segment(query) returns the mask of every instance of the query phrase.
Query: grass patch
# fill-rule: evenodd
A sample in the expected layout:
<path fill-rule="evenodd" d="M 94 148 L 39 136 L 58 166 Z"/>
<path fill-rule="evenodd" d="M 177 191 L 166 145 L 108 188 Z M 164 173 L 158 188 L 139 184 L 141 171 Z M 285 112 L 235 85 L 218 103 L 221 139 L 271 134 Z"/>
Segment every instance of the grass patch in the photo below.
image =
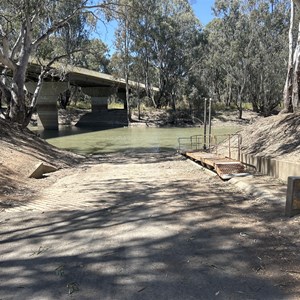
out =
<path fill-rule="evenodd" d="M 91 104 L 90 102 L 82 101 L 78 101 L 75 103 L 71 103 L 69 107 L 71 108 L 80 109 L 86 110 L 91 109 Z"/>

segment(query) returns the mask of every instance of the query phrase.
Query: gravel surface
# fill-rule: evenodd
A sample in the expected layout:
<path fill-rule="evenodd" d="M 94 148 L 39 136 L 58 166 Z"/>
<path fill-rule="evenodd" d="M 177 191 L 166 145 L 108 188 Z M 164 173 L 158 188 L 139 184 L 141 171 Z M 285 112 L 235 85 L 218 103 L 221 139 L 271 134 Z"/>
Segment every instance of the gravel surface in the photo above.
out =
<path fill-rule="evenodd" d="M 283 204 L 243 193 L 234 185 L 206 173 L 202 168 L 174 153 L 128 154 L 102 155 L 76 168 L 64 169 L 36 182 L 41 188 L 30 201 L 1 209 L 0 215 L 0 299 L 182 299 L 297 299 L 300 291 L 299 260 L 299 216 L 288 220 L 283 216 L 284 208 Z"/>

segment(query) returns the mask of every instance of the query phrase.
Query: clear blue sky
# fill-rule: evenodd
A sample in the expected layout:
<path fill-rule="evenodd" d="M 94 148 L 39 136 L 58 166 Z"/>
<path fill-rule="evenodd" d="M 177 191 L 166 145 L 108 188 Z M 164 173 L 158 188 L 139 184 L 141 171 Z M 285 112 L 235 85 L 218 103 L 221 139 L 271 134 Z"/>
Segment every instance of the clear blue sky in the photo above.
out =
<path fill-rule="evenodd" d="M 194 11 L 196 15 L 199 19 L 202 25 L 205 25 L 211 21 L 213 17 L 213 14 L 211 8 L 214 4 L 214 0 L 190 0 L 190 2 Z M 111 22 L 105 26 L 102 24 L 98 30 L 100 30 L 100 37 L 103 41 L 105 43 L 110 47 L 110 52 L 113 53 L 114 51 L 113 41 L 114 39 L 114 31 L 116 24 L 115 22 Z"/>
<path fill-rule="evenodd" d="M 191 3 L 193 8 L 196 15 L 204 26 L 205 25 L 213 18 L 213 14 L 211 8 L 214 4 L 215 1 L 213 0 L 190 0 L 190 4 Z"/>

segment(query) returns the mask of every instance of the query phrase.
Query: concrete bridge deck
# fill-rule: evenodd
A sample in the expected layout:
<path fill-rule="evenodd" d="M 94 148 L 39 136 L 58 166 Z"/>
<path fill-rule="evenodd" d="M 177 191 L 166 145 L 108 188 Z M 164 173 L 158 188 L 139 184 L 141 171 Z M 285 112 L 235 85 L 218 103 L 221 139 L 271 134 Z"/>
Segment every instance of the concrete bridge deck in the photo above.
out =
<path fill-rule="evenodd" d="M 95 126 L 107 122 L 101 117 L 110 118 L 109 123 L 121 123 L 122 127 L 128 125 L 128 120 L 124 120 L 124 114 L 127 119 L 126 87 L 126 83 L 124 79 L 95 71 L 73 66 L 57 63 L 53 65 L 53 69 L 65 74 L 63 79 L 58 75 L 45 78 L 38 98 L 37 106 L 37 110 L 40 120 L 39 125 L 47 129 L 58 130 L 58 119 L 57 102 L 59 95 L 67 90 L 72 86 L 78 86 L 82 88 L 83 93 L 91 97 L 92 112 L 93 116 L 89 118 L 90 122 L 90 126 Z M 28 68 L 27 73 L 26 89 L 33 94 L 36 88 L 41 66 L 36 63 L 31 63 Z M 112 95 L 124 102 L 124 113 L 119 119 L 120 112 L 113 113 L 113 112 L 108 113 L 108 100 Z M 133 81 L 129 81 L 130 89 L 138 87 L 143 91 L 146 85 Z M 97 114 L 97 112 L 101 112 L 99 119 L 94 123 L 92 122 Z M 158 88 L 153 87 L 152 90 L 157 93 Z"/>

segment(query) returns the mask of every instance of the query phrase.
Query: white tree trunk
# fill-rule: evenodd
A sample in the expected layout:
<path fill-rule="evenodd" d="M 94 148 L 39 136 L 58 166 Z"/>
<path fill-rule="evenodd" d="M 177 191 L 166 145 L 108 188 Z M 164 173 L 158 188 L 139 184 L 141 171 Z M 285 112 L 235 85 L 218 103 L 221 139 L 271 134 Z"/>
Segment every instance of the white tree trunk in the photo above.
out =
<path fill-rule="evenodd" d="M 297 110 L 299 102 L 299 85 L 300 65 L 300 23 L 299 21 L 298 36 L 296 48 L 294 53 L 293 70 L 293 84 L 292 99 L 291 103 L 292 111 L 294 112 Z"/>
<path fill-rule="evenodd" d="M 287 112 L 291 111 L 291 107 L 292 89 L 293 68 L 293 34 L 294 14 L 294 4 L 292 0 L 291 1 L 291 13 L 290 17 L 289 38 L 289 48 L 288 67 L 287 74 L 285 83 L 284 88 L 283 94 L 284 110 L 281 112 Z"/>

